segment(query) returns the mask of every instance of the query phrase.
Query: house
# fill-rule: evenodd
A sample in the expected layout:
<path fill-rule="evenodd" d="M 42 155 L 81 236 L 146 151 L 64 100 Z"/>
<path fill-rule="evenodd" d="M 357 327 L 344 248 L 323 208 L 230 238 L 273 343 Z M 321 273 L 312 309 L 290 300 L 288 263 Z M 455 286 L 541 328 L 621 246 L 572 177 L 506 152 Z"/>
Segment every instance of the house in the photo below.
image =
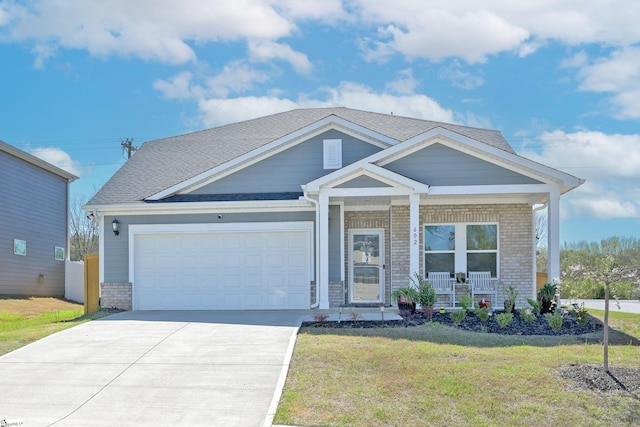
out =
<path fill-rule="evenodd" d="M 61 296 L 65 295 L 65 260 L 68 256 L 68 222 L 69 184 L 78 177 L 0 140 L 0 295 Z"/>
<path fill-rule="evenodd" d="M 535 293 L 535 253 L 534 206 L 548 205 L 549 277 L 559 276 L 559 196 L 582 184 L 583 180 L 517 155 L 498 131 L 341 108 L 300 109 L 145 143 L 84 207 L 100 220 L 101 290 L 102 305 L 136 310 L 159 309 L 291 309 L 328 308 L 348 304 L 392 304 L 390 296 L 394 289 L 408 285 L 413 273 L 488 271 L 499 290 L 511 284 L 520 290 L 520 304 Z"/>

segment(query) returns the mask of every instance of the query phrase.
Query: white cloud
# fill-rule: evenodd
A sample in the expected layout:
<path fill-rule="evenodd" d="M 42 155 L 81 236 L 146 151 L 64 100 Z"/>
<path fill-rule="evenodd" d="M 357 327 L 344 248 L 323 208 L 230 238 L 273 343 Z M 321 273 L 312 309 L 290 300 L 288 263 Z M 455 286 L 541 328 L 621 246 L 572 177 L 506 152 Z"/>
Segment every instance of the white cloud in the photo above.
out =
<path fill-rule="evenodd" d="M 398 76 L 397 79 L 386 84 L 386 88 L 390 91 L 402 95 L 406 95 L 415 93 L 415 90 L 419 83 L 420 82 L 413 77 L 413 73 L 411 69 L 406 69 L 398 72 Z"/>
<path fill-rule="evenodd" d="M 182 72 L 167 80 L 158 79 L 153 84 L 154 88 L 162 93 L 163 97 L 167 99 L 190 99 L 196 97 L 197 89 L 192 88 L 191 84 L 192 76 L 192 72 Z"/>
<path fill-rule="evenodd" d="M 640 3 L 617 0 L 610 2 L 587 2 L 576 0 L 558 0 L 554 1 L 522 0 L 515 2 L 506 2 L 502 0 L 451 0 L 445 3 L 434 0 L 407 0 L 394 3 L 390 8 L 388 0 L 355 0 L 351 3 L 363 24 L 378 25 L 382 32 L 378 39 L 368 39 L 362 44 L 367 60 L 381 60 L 389 57 L 392 51 L 398 52 L 408 58 L 424 58 L 436 61 L 448 57 L 457 57 L 471 63 L 484 61 L 488 56 L 507 51 L 517 52 L 521 57 L 531 54 L 551 40 L 572 46 L 593 43 L 615 46 L 627 46 L 640 42 L 640 28 L 637 24 L 637 19 L 640 14 Z"/>
<path fill-rule="evenodd" d="M 220 2 L 205 2 L 198 0 L 183 0 L 179 2 L 171 0 L 114 0 L 107 2 L 89 2 L 82 0 L 59 0 L 54 2 L 46 1 L 33 1 L 29 7 L 13 2 L 4 10 L 14 20 L 9 29 L 9 36 L 15 40 L 27 40 L 42 44 L 50 44 L 70 49 L 84 49 L 96 56 L 105 57 L 113 55 L 134 56 L 147 60 L 153 60 L 174 64 L 178 64 L 196 60 L 196 55 L 189 43 L 204 43 L 224 40 L 261 39 L 276 39 L 289 35 L 296 27 L 295 23 L 281 16 L 269 1 L 259 0 L 239 0 Z"/>
<path fill-rule="evenodd" d="M 415 94 L 399 95 L 394 95 L 387 93 L 378 93 L 363 85 L 350 82 L 344 82 L 333 88 L 321 88 L 321 99 L 301 95 L 295 100 L 280 98 L 276 96 L 266 96 L 260 97 L 250 96 L 225 99 L 219 98 L 213 98 L 200 100 L 198 105 L 201 112 L 201 116 L 204 126 L 215 126 L 234 122 L 298 108 L 325 107 L 346 107 L 388 114 L 392 113 L 398 115 L 447 122 L 456 122 L 457 115 L 453 111 L 445 109 L 432 99 L 424 95 Z"/>
<path fill-rule="evenodd" d="M 348 15 L 342 6 L 342 0 L 307 0 L 303 1 L 297 0 L 277 0 L 270 3 L 278 6 L 279 9 L 282 10 L 284 15 L 294 19 L 319 20 L 330 23 L 339 20 L 349 19 Z"/>
<path fill-rule="evenodd" d="M 265 96 L 259 97 L 249 96 L 229 99 L 215 98 L 201 100 L 198 104 L 201 114 L 201 121 L 207 126 L 214 126 L 222 124 L 226 124 L 277 113 L 290 110 L 298 107 L 296 102 L 275 97 Z"/>
<path fill-rule="evenodd" d="M 640 138 L 640 134 L 626 135 L 586 131 L 569 133 L 559 131 L 545 132 L 537 138 L 541 148 L 535 151 L 529 149 L 520 153 L 526 157 L 587 180 L 584 184 L 564 197 L 563 200 L 572 216 L 592 216 L 603 219 L 633 217 L 640 217 Z"/>
<path fill-rule="evenodd" d="M 590 64 L 584 65 L 579 74 L 582 81 L 580 86 L 581 90 L 602 93 L 607 93 L 611 95 L 610 100 L 616 109 L 615 113 L 622 118 L 640 118 L 640 47 L 630 47 L 614 51 L 609 57 L 600 59 Z"/>
<path fill-rule="evenodd" d="M 575 54 L 570 57 L 563 60 L 560 65 L 564 68 L 579 68 L 584 66 L 588 64 L 588 56 L 585 51 L 581 50 Z"/>
<path fill-rule="evenodd" d="M 267 62 L 276 59 L 283 60 L 290 63 L 293 68 L 299 73 L 304 74 L 310 73 L 312 69 L 312 65 L 305 54 L 293 50 L 289 45 L 281 43 L 277 43 L 269 41 L 250 41 L 248 45 L 249 53 L 252 60 L 262 62 Z"/>
<path fill-rule="evenodd" d="M 482 76 L 477 74 L 473 74 L 462 70 L 462 66 L 459 61 L 455 61 L 450 65 L 442 68 L 439 72 L 439 79 L 449 80 L 454 86 L 467 90 L 472 90 L 484 84 L 484 80 Z"/>
<path fill-rule="evenodd" d="M 215 96 L 226 97 L 232 93 L 240 93 L 245 92 L 254 88 L 254 83 L 262 83 L 267 81 L 268 77 L 266 73 L 249 67 L 248 65 L 240 62 L 234 62 L 225 66 L 220 73 L 207 79 L 207 85 L 209 89 L 209 93 Z"/>
<path fill-rule="evenodd" d="M 30 151 L 33 155 L 64 170 L 77 176 L 82 176 L 81 170 L 82 170 L 80 163 L 73 160 L 69 154 L 59 148 L 51 147 L 44 147 L 42 148 L 35 148 Z"/>
<path fill-rule="evenodd" d="M 163 97 L 167 99 L 192 99 L 201 100 L 211 97 L 218 97 L 225 98 L 232 94 L 242 93 L 254 88 L 254 83 L 262 83 L 268 80 L 267 74 L 259 70 L 253 69 L 244 63 L 236 61 L 226 65 L 218 74 L 205 78 L 205 83 L 201 85 L 194 82 L 195 79 L 192 72 L 181 72 L 167 80 L 158 79 L 153 83 L 153 87 L 162 93 Z"/>

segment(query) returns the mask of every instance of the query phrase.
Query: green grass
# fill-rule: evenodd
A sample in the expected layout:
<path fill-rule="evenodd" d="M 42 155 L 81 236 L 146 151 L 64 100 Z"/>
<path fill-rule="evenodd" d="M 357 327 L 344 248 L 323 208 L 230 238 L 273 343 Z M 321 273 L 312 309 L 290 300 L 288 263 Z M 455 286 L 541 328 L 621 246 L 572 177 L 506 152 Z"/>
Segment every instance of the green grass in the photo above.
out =
<path fill-rule="evenodd" d="M 0 355 L 7 353 L 56 332 L 75 326 L 97 317 L 101 317 L 104 314 L 98 313 L 87 316 L 83 316 L 85 310 L 81 309 L 74 310 L 65 310 L 43 313 L 35 316 L 31 316 L 9 313 L 0 313 Z"/>
<path fill-rule="evenodd" d="M 609 324 L 611 328 L 628 336 L 640 338 L 640 314 L 620 312 L 613 308 L 610 308 L 609 315 Z M 589 314 L 602 320 L 604 319 L 604 310 L 587 309 Z M 616 306 L 612 303 L 611 307 L 615 307 Z"/>
<path fill-rule="evenodd" d="M 605 396 L 585 391 L 571 391 L 566 381 L 554 374 L 557 367 L 569 363 L 602 363 L 602 346 L 598 343 L 591 344 L 572 337 L 522 337 L 466 332 L 435 324 L 411 328 L 349 330 L 312 328 L 302 328 L 298 337 L 287 380 L 274 423 L 304 426 L 420 426 L 443 425 L 470 426 L 549 425 L 553 424 L 593 426 L 610 425 L 633 425 L 640 420 L 640 407 L 637 400 L 627 395 Z M 629 345 L 610 346 L 610 364 L 640 368 L 640 347 Z"/>

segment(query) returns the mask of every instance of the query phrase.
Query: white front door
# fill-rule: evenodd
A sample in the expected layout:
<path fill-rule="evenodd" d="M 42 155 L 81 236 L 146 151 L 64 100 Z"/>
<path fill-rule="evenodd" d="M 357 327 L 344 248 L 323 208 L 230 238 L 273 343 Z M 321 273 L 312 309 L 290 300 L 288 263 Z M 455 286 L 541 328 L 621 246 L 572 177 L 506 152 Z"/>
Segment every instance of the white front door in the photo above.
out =
<path fill-rule="evenodd" d="M 380 229 L 353 229 L 349 231 L 349 269 L 350 303 L 376 303 L 383 302 L 384 294 L 384 230 Z"/>

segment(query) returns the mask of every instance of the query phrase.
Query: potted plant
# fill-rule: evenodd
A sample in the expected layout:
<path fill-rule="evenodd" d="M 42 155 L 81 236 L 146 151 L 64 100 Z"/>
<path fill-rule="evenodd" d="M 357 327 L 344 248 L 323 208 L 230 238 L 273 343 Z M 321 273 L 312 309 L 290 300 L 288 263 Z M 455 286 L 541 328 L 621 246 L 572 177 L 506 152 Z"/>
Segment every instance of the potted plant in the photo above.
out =
<path fill-rule="evenodd" d="M 463 272 L 457 272 L 456 274 L 455 272 L 456 282 L 462 284 L 466 283 L 466 274 Z"/>
<path fill-rule="evenodd" d="M 410 286 L 399 288 L 392 292 L 391 297 L 396 300 L 398 307 L 399 311 L 411 311 L 411 313 L 415 313 L 416 303 L 418 299 L 418 291 L 414 288 Z"/>
<path fill-rule="evenodd" d="M 517 297 L 519 293 L 513 285 L 509 285 L 507 288 L 503 288 L 504 296 L 505 294 L 504 309 L 505 313 L 515 313 L 515 308 Z"/>
<path fill-rule="evenodd" d="M 412 282 L 417 286 L 417 296 L 416 301 L 421 305 L 421 309 L 425 315 L 426 318 L 431 319 L 433 311 L 433 307 L 437 301 L 437 296 L 435 290 L 431 284 L 427 281 L 419 274 L 415 273 L 414 277 L 411 278 Z"/>

